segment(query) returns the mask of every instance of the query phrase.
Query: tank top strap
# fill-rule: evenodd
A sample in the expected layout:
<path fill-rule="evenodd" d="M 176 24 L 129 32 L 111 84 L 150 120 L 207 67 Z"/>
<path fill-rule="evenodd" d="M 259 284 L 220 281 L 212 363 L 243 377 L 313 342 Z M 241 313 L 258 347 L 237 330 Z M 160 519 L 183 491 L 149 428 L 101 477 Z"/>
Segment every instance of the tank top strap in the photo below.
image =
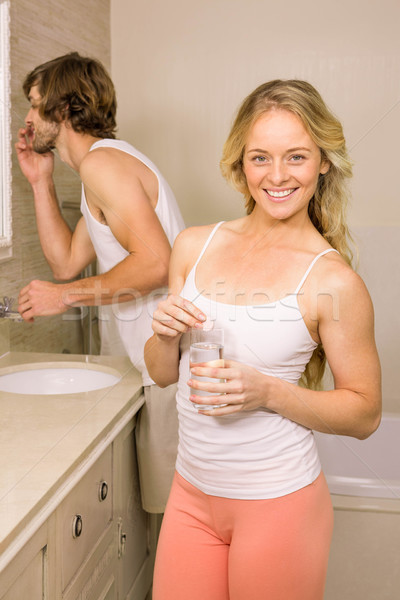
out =
<path fill-rule="evenodd" d="M 321 257 L 330 252 L 338 252 L 335 248 L 330 248 L 323 251 L 316 256 L 315 256 L 302 278 L 295 291 L 294 294 L 298 294 L 307 278 L 314 265 Z"/>
<path fill-rule="evenodd" d="M 208 237 L 196 261 L 192 269 L 193 273 L 194 272 L 198 264 L 217 231 L 222 224 L 226 222 L 225 221 L 221 221 L 215 225 Z"/>

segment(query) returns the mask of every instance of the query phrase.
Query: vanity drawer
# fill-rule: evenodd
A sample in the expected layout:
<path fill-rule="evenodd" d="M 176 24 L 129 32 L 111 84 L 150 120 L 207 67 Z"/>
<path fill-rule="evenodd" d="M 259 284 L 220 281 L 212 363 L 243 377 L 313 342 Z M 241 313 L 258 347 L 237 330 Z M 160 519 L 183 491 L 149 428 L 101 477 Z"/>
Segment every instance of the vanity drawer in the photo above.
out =
<path fill-rule="evenodd" d="M 64 590 L 75 574 L 85 561 L 89 559 L 98 542 L 108 528 L 112 520 L 112 447 L 110 446 L 83 477 L 66 499 L 62 503 L 57 511 L 57 517 L 61 538 L 61 547 L 62 551 L 61 564 L 62 590 Z"/>

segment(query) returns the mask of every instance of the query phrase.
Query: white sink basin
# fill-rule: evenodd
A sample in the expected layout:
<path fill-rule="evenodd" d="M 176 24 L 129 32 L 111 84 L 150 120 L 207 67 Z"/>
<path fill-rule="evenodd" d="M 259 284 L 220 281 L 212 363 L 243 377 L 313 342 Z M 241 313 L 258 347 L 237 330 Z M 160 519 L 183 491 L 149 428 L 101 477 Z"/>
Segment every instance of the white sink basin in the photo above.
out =
<path fill-rule="evenodd" d="M 23 365 L 14 368 L 13 372 L 0 373 L 0 391 L 19 394 L 40 395 L 69 394 L 96 390 L 115 385 L 121 378 L 119 374 L 112 369 L 108 371 L 96 365 L 81 363 L 44 363 L 42 367 L 39 363 Z"/>

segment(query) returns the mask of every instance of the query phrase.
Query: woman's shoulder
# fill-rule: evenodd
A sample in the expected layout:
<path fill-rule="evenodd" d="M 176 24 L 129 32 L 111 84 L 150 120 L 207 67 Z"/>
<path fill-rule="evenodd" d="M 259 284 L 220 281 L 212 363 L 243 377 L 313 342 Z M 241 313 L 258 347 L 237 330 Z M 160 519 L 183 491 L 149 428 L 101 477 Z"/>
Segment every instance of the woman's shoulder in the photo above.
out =
<path fill-rule="evenodd" d="M 329 251 L 319 258 L 311 272 L 310 283 L 311 287 L 321 295 L 331 296 L 340 300 L 341 303 L 354 303 L 355 310 L 359 302 L 370 302 L 370 298 L 368 290 L 362 278 L 344 258 L 336 251 Z"/>
<path fill-rule="evenodd" d="M 319 281 L 339 287 L 353 285 L 362 281 L 361 277 L 337 250 L 329 246 L 326 250 L 321 252 L 321 255 L 317 261 L 315 271 L 318 272 Z"/>
<path fill-rule="evenodd" d="M 338 252 L 330 251 L 319 257 L 308 276 L 302 289 L 302 293 L 298 299 L 300 307 L 304 313 L 304 319 L 307 326 L 316 339 L 321 335 L 320 325 L 339 321 L 348 323 L 355 319 L 372 319 L 373 311 L 372 302 L 367 288 L 362 278 L 346 261 Z"/>
<path fill-rule="evenodd" d="M 174 245 L 174 249 L 178 247 L 179 251 L 186 250 L 191 254 L 201 250 L 202 247 L 206 242 L 214 229 L 218 223 L 208 225 L 190 226 L 181 231 L 176 238 Z"/>
<path fill-rule="evenodd" d="M 176 238 L 173 247 L 171 260 L 175 263 L 179 263 L 181 271 L 182 271 L 186 277 L 190 270 L 193 266 L 217 223 L 213 223 L 215 224 L 194 226 L 188 227 L 180 232 Z"/>

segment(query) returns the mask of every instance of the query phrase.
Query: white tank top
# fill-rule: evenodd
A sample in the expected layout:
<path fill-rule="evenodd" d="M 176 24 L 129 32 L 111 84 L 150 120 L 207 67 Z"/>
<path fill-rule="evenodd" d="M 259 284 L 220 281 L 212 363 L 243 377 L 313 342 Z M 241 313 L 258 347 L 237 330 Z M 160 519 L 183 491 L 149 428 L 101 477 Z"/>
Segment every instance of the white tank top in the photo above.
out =
<path fill-rule="evenodd" d="M 165 290 L 157 290 L 150 294 L 133 301 L 101 307 L 101 319 L 110 319 L 109 325 L 115 324 L 118 329 L 121 340 L 128 356 L 137 369 L 141 372 L 144 385 L 149 385 L 154 383 L 149 376 L 145 365 L 143 353 L 144 345 L 147 340 L 152 334 L 151 326 L 153 313 Z M 177 234 L 184 228 L 184 223 L 175 198 L 171 189 L 157 168 L 148 158 L 125 141 L 110 139 L 103 139 L 92 145 L 91 150 L 101 147 L 111 147 L 127 153 L 135 157 L 147 166 L 156 176 L 158 180 L 158 199 L 155 211 L 172 247 Z M 81 211 L 85 219 L 87 228 L 97 256 L 99 272 L 103 273 L 111 269 L 128 255 L 128 251 L 120 245 L 108 226 L 97 221 L 90 212 L 82 184 Z"/>
<path fill-rule="evenodd" d="M 181 356 L 177 397 L 179 420 L 179 445 L 177 463 L 177 470 L 184 478 L 206 494 L 236 499 L 268 499 L 288 494 L 309 484 L 315 480 L 321 469 L 313 434 L 311 430 L 266 409 L 261 409 L 219 417 L 200 415 L 189 400 L 189 333 L 181 338 Z M 197 265 L 221 223 L 213 229 L 185 282 L 181 295 L 192 302 L 214 321 L 214 325 L 224 329 L 224 358 L 238 361 L 251 366 L 263 373 L 275 376 L 294 384 L 298 382 L 317 344 L 311 337 L 300 312 L 297 295 L 316 260 L 334 249 L 328 249 L 315 257 L 293 293 L 278 301 L 262 305 L 235 305 L 218 302 L 203 294 L 197 289 L 195 279 Z"/>

